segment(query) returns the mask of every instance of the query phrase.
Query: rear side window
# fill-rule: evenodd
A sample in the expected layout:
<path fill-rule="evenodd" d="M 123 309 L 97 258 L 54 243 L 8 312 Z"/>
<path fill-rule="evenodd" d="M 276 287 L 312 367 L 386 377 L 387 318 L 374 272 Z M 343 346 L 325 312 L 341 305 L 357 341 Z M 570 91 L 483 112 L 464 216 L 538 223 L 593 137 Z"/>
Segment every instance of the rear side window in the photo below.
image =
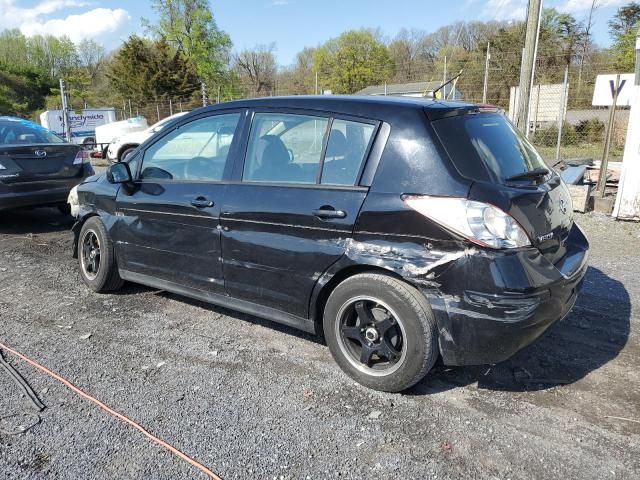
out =
<path fill-rule="evenodd" d="M 178 128 L 160 139 L 145 151 L 141 174 L 141 179 L 196 181 L 222 181 L 223 174 L 230 148 L 240 116 L 240 113 L 218 115 L 197 119 Z"/>
<path fill-rule="evenodd" d="M 332 124 L 324 161 L 321 183 L 337 185 L 354 185 L 356 181 L 375 129 L 374 125 L 357 122 L 335 119 Z"/>
<path fill-rule="evenodd" d="M 473 113 L 436 120 L 432 123 L 443 145 L 460 173 L 469 179 L 483 181 L 497 180 L 502 181 L 514 175 L 540 168 L 546 168 L 545 163 L 529 142 L 501 113 Z"/>
<path fill-rule="evenodd" d="M 329 123 L 327 118 L 290 114 L 258 113 L 254 116 L 243 174 L 243 180 L 247 181 L 313 184 L 317 182 L 318 174 L 321 163 L 323 147 Z"/>

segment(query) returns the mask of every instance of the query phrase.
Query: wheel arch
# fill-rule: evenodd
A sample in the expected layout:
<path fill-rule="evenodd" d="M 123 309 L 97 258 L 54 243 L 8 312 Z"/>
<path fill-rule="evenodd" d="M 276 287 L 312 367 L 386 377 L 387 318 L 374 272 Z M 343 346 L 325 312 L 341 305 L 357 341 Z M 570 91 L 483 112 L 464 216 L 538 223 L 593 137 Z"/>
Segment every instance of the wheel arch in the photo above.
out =
<path fill-rule="evenodd" d="M 356 275 L 366 273 L 376 273 L 386 275 L 400 280 L 406 282 L 404 278 L 393 270 L 375 265 L 363 264 L 353 264 L 341 268 L 331 273 L 326 273 L 319 281 L 320 286 L 313 295 L 310 311 L 312 319 L 314 323 L 316 334 L 323 337 L 323 315 L 327 300 L 335 288 L 341 283 L 347 279 Z"/>
<path fill-rule="evenodd" d="M 74 235 L 72 250 L 72 254 L 73 258 L 78 258 L 78 250 L 79 236 L 83 226 L 89 218 L 99 216 L 98 212 L 92 211 L 82 216 L 76 221 L 72 227 L 72 231 Z"/>

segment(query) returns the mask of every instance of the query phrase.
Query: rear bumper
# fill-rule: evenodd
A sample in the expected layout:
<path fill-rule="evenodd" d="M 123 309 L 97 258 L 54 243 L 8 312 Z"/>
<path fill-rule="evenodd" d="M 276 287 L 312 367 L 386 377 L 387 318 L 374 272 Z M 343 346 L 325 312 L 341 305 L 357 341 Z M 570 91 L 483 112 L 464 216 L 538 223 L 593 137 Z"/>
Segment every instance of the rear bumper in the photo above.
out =
<path fill-rule="evenodd" d="M 456 292 L 426 292 L 438 321 L 440 348 L 444 363 L 448 365 L 468 365 L 491 364 L 506 360 L 541 336 L 550 326 L 567 315 L 575 303 L 587 269 L 588 242 L 580 230 L 575 225 L 567 242 L 568 254 L 554 266 L 536 251 L 523 251 L 508 255 L 488 253 L 463 258 L 446 272 L 446 277 L 455 278 L 460 289 Z"/>
<path fill-rule="evenodd" d="M 59 180 L 52 180 L 45 182 L 34 182 L 30 184 L 8 185 L 4 186 L 0 184 L 0 210 L 5 210 L 17 208 L 28 207 L 62 204 L 66 203 L 70 190 L 81 182 L 86 178 L 94 174 L 94 170 L 90 164 L 84 164 L 81 176 L 74 177 L 69 179 Z"/>

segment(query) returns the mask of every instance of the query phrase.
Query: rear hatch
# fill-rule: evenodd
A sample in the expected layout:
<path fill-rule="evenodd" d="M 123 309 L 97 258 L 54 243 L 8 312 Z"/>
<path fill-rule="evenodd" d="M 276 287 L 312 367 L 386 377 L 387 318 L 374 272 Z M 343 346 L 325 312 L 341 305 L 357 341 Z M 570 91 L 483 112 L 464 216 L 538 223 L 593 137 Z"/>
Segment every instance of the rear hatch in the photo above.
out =
<path fill-rule="evenodd" d="M 512 216 L 525 230 L 534 246 L 538 248 L 544 256 L 554 264 L 566 254 L 565 244 L 573 223 L 572 207 L 569 192 L 556 173 L 546 165 L 529 141 L 515 128 L 501 112 L 494 108 L 473 106 L 449 110 L 439 109 L 434 112 L 427 108 L 427 113 L 440 140 L 458 171 L 473 182 L 468 199 L 493 204 Z"/>

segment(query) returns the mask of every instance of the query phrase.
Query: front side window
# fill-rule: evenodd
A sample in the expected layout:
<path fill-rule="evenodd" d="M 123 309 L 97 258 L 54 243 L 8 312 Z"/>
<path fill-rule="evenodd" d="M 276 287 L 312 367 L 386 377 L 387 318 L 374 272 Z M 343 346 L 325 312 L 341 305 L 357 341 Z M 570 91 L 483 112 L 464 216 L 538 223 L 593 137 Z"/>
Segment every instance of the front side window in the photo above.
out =
<path fill-rule="evenodd" d="M 222 179 L 230 148 L 240 117 L 239 113 L 216 115 L 198 119 L 184 125 L 173 131 L 148 148 L 144 155 L 140 179 L 145 180 L 210 181 L 218 181 Z"/>
<path fill-rule="evenodd" d="M 317 182 L 322 156 L 324 141 L 329 123 L 327 118 L 302 115 L 271 113 L 257 113 L 254 118 L 249 141 L 243 176 L 243 181 L 313 184 Z"/>

